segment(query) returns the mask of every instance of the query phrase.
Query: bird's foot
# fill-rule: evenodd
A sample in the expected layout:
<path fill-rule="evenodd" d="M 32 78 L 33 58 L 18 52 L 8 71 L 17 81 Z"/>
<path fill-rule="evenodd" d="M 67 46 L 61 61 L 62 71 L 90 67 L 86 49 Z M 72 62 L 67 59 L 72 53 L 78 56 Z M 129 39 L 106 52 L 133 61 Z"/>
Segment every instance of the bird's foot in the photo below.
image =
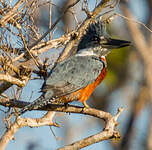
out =
<path fill-rule="evenodd" d="M 88 106 L 85 100 L 84 102 L 82 102 L 85 108 L 90 108 L 89 105 Z"/>

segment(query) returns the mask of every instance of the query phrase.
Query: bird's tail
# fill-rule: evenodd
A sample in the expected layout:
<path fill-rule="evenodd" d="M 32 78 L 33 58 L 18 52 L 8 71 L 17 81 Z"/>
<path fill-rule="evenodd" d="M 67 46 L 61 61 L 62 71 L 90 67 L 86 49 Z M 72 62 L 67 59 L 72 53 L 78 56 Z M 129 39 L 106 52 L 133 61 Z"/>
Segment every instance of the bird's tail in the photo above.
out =
<path fill-rule="evenodd" d="M 24 113 L 29 110 L 29 111 L 34 110 L 36 110 L 45 106 L 50 103 L 51 99 L 52 99 L 54 98 L 47 99 L 49 98 L 46 99 L 44 95 L 41 95 L 40 97 L 28 105 L 21 109 L 18 113 L 18 115 L 22 115 Z"/>

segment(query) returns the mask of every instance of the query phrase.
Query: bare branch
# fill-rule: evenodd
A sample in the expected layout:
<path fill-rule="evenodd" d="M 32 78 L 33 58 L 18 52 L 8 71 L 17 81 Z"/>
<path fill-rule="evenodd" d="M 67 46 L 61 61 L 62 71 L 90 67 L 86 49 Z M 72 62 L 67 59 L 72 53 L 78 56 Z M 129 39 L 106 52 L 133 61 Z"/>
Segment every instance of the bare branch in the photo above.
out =
<path fill-rule="evenodd" d="M 11 76 L 7 74 L 0 74 L 0 81 L 3 81 L 8 82 L 12 84 L 14 84 L 20 87 L 24 87 L 28 81 L 30 79 L 28 77 L 23 80 L 22 81 L 17 78 Z"/>
<path fill-rule="evenodd" d="M 55 111 L 59 112 L 74 113 L 78 113 L 82 114 L 89 115 L 102 119 L 110 118 L 111 117 L 110 113 L 109 113 L 99 110 L 91 108 L 87 108 L 76 106 L 70 105 L 69 104 L 66 108 L 65 105 L 61 105 L 52 104 L 48 105 L 42 108 L 36 110 L 45 111 L 43 110 L 48 111 Z M 19 101 L 14 99 L 0 98 L 0 105 L 2 105 L 8 107 L 14 107 L 21 108 L 25 107 L 25 106 L 30 104 L 29 102 Z"/>
<path fill-rule="evenodd" d="M 5 16 L 4 15 L 0 21 L 0 24 L 3 26 L 11 19 L 18 14 L 16 13 L 17 11 L 25 1 L 26 0 L 21 0 L 17 2 L 15 6 L 14 6 L 12 10 L 10 10 Z"/>
<path fill-rule="evenodd" d="M 97 134 L 84 139 L 80 141 L 74 143 L 68 146 L 66 146 L 60 149 L 79 149 L 98 142 L 112 138 L 120 138 L 120 134 L 116 131 L 115 130 L 116 125 L 117 127 L 117 122 L 116 122 L 120 114 L 123 110 L 122 108 L 118 109 L 118 113 L 113 117 L 112 116 L 110 113 L 95 109 L 91 108 L 86 108 L 75 106 L 69 105 L 66 107 L 63 105 L 54 105 L 52 104 L 44 107 L 39 110 L 55 111 L 71 113 L 79 113 L 81 114 L 93 116 L 104 120 L 106 121 L 106 123 L 105 127 L 103 131 Z M 18 101 L 18 102 L 15 100 L 9 100 L 2 98 L 1 99 L 0 104 L 7 105 L 7 106 L 12 107 L 12 106 L 19 107 L 23 107 L 27 105 L 28 104 L 30 103 Z M 43 123 L 40 124 L 44 125 Z M 29 123 L 28 125 L 30 125 Z M 5 104 L 4 103 L 5 101 Z"/>
<path fill-rule="evenodd" d="M 68 150 L 72 149 L 75 150 L 83 148 L 92 144 L 100 142 L 104 140 L 106 140 L 112 138 L 120 138 L 120 134 L 116 131 L 115 130 L 116 125 L 117 127 L 117 122 L 116 122 L 118 118 L 118 117 L 123 110 L 124 109 L 118 109 L 118 113 L 113 117 L 111 115 L 111 118 L 108 118 L 108 120 L 105 126 L 104 130 L 97 134 L 81 140 L 71 144 L 67 146 L 62 147 L 64 148 L 60 148 L 57 150 Z"/>
<path fill-rule="evenodd" d="M 51 23 L 52 15 L 52 1 L 50 0 L 49 7 L 49 28 L 51 28 L 51 27 L 52 21 Z M 49 39 L 50 41 L 52 37 L 51 36 L 51 31 L 49 35 Z"/>
<path fill-rule="evenodd" d="M 35 127 L 46 126 L 59 126 L 55 123 L 53 123 L 53 119 L 55 112 L 50 112 L 48 113 L 41 118 L 25 118 L 17 117 L 16 120 L 7 130 L 3 135 L 0 140 L 0 144 L 1 150 L 5 150 L 5 148 L 9 141 L 14 138 L 14 134 L 21 128 L 27 126 L 31 127 L 31 128 Z"/>

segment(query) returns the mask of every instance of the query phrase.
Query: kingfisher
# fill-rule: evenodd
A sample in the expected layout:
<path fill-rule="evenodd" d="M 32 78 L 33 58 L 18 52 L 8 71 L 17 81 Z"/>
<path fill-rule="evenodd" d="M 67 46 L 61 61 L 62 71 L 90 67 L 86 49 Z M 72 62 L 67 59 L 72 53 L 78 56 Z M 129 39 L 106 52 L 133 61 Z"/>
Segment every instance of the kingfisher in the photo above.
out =
<path fill-rule="evenodd" d="M 98 20 L 90 24 L 86 30 L 85 34 L 83 35 L 78 44 L 76 54 L 71 56 L 64 60 L 58 63 L 48 75 L 41 89 L 42 95 L 37 99 L 30 104 L 21 109 L 18 113 L 20 115 L 27 111 L 41 108 L 49 104 L 66 104 L 77 100 L 83 103 L 84 107 L 89 107 L 86 102 L 91 95 L 95 89 L 103 80 L 106 76 L 107 68 L 106 56 L 110 53 L 112 49 L 122 48 L 130 45 L 130 42 L 128 41 L 116 39 L 111 38 L 106 32 L 106 25 L 102 21 Z"/>

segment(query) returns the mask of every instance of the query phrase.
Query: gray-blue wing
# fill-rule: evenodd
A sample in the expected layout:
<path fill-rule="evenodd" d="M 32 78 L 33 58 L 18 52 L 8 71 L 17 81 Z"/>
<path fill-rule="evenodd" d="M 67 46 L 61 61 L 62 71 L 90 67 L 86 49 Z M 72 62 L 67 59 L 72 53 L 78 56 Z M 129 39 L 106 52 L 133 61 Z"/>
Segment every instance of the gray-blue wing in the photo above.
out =
<path fill-rule="evenodd" d="M 76 91 L 87 86 L 89 84 L 93 82 L 94 82 L 101 72 L 104 66 L 104 64 L 102 60 L 97 57 L 93 55 L 89 56 L 73 56 L 69 58 L 62 62 L 58 63 L 49 76 L 46 81 L 43 87 L 42 91 L 47 93 L 50 97 L 55 97 L 55 96 L 59 97 Z"/>

